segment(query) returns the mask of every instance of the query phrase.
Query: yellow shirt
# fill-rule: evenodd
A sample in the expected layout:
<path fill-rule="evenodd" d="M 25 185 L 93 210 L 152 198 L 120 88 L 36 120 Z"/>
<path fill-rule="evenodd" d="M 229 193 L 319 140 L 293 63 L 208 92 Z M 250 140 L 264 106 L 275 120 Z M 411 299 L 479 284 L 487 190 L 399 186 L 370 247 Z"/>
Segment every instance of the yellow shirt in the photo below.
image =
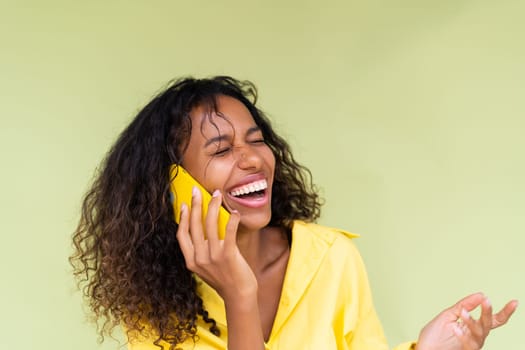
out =
<path fill-rule="evenodd" d="M 267 350 L 300 350 L 309 349 L 338 350 L 387 350 L 388 346 L 373 305 L 367 275 L 360 255 L 351 239 L 357 236 L 341 230 L 296 221 L 292 231 L 292 244 L 280 301 L 270 337 L 265 345 Z M 227 331 L 224 304 L 218 293 L 199 278 L 197 292 L 202 298 L 210 317 L 214 318 L 222 335 L 218 337 L 209 332 L 209 325 L 199 319 L 197 334 L 199 338 L 195 345 L 191 339 L 179 347 L 184 349 L 209 350 L 227 350 Z M 129 344 L 129 350 L 159 350 L 151 341 Z M 408 350 L 413 348 L 414 343 L 404 343 L 393 350 Z"/>

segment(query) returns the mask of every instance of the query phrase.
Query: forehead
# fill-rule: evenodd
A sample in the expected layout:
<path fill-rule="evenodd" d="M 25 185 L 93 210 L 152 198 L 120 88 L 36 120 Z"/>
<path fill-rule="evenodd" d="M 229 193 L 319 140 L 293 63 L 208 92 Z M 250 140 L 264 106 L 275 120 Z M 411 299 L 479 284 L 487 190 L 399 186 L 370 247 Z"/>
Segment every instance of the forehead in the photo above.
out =
<path fill-rule="evenodd" d="M 206 108 L 202 106 L 197 107 L 191 112 L 192 126 L 191 138 L 201 138 L 208 139 L 219 135 L 242 134 L 249 129 L 254 127 L 256 124 L 248 108 L 241 102 L 233 97 L 221 95 L 216 97 L 216 112 L 211 108 Z"/>

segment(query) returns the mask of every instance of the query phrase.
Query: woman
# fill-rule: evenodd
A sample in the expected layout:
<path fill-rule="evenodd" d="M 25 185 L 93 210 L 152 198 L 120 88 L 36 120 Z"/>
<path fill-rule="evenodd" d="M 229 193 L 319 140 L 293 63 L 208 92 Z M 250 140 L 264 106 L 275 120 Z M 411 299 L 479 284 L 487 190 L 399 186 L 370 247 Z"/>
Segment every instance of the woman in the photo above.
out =
<path fill-rule="evenodd" d="M 80 223 L 74 235 L 76 252 L 72 259 L 76 275 L 85 286 L 84 291 L 96 316 L 102 321 L 102 335 L 120 324 L 126 329 L 130 349 L 284 349 L 386 349 L 387 345 L 372 303 L 365 270 L 349 233 L 312 224 L 320 214 L 319 199 L 311 183 L 309 172 L 295 161 L 286 142 L 275 133 L 265 115 L 255 107 L 256 89 L 251 83 L 238 81 L 229 77 L 217 77 L 210 79 L 180 79 L 151 101 L 126 128 L 110 151 L 91 189 L 84 199 Z M 479 349 L 491 329 L 506 323 L 518 305 L 514 300 L 493 316 L 489 300 L 481 294 L 473 294 L 441 313 L 422 330 L 418 342 L 400 345 L 397 349 Z M 169 169 L 172 164 L 181 165 L 213 195 L 203 225 L 202 219 L 202 193 L 194 188 L 191 206 L 182 205 L 179 226 L 175 223 L 169 188 L 170 180 Z M 231 213 L 224 240 L 219 240 L 217 233 L 217 214 L 221 204 Z M 468 312 L 481 305 L 482 311 L 479 320 L 472 319 Z"/>

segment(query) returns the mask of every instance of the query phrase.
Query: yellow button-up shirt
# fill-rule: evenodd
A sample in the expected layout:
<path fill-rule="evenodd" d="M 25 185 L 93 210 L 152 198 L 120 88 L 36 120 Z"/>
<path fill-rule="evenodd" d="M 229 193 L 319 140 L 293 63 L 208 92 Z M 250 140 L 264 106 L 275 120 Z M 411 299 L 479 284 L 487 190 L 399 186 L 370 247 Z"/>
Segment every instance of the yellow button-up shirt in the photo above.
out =
<path fill-rule="evenodd" d="M 265 345 L 267 350 L 303 350 L 307 349 L 340 350 L 387 350 L 388 346 L 380 323 L 374 308 L 366 272 L 360 255 L 352 240 L 356 235 L 340 230 L 328 228 L 319 225 L 295 221 L 292 231 L 292 244 L 279 305 L 270 336 Z M 184 349 L 209 350 L 227 350 L 227 332 L 225 311 L 223 299 L 208 285 L 198 278 L 197 292 L 202 298 L 210 317 L 214 318 L 221 332 L 220 338 L 209 332 L 209 325 L 199 319 L 197 334 L 199 339 L 195 344 L 190 340 L 180 346 Z M 128 345 L 130 350 L 157 350 L 150 340 Z M 414 343 L 404 343 L 393 350 L 408 350 L 413 348 Z"/>

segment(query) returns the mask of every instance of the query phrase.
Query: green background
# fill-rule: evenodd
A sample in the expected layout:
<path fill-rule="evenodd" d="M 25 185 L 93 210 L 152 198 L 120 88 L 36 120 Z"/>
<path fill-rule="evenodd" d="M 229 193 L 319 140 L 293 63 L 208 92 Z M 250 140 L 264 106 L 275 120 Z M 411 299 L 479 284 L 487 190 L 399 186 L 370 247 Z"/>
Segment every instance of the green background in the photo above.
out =
<path fill-rule="evenodd" d="M 420 328 L 438 312 L 470 292 L 485 291 L 497 309 L 512 297 L 525 301 L 525 198 L 525 1 L 405 0 L 341 1 L 35 1 L 0 2 L 1 223 L 0 265 L 1 287 L 0 349 L 117 349 L 117 343 L 109 340 L 99 347 L 94 327 L 87 321 L 66 260 L 71 251 L 70 237 L 77 221 L 81 199 L 101 159 L 118 134 L 142 105 L 172 78 L 187 75 L 204 76 L 226 74 L 254 81 L 260 89 L 260 105 L 271 117 L 277 129 L 290 141 L 299 160 L 310 168 L 326 202 L 321 223 L 361 233 L 358 243 L 368 267 L 376 305 L 391 345 L 417 337 Z M 525 313 L 519 309 L 510 324 L 490 335 L 485 349 L 524 350 Z"/>

